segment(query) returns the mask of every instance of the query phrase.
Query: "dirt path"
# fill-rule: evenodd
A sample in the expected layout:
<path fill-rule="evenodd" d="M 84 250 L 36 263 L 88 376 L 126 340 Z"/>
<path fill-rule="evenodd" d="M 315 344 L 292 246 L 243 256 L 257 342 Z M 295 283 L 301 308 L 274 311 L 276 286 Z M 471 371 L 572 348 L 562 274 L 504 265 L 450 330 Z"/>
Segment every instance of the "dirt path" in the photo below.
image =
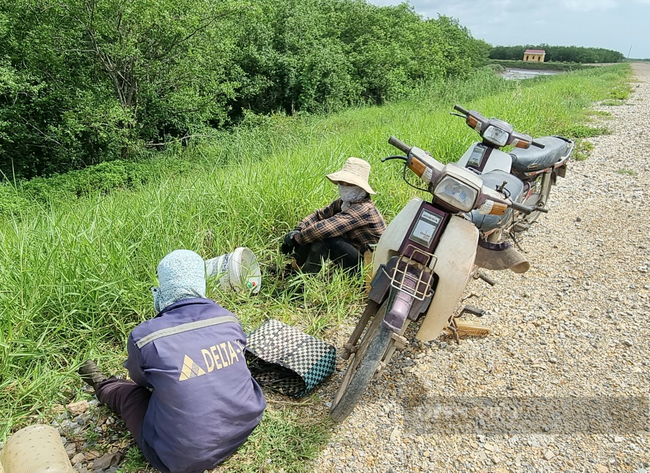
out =
<path fill-rule="evenodd" d="M 634 91 L 625 105 L 598 107 L 612 116 L 602 122 L 613 133 L 589 140 L 595 145 L 589 160 L 571 163 L 566 178 L 561 179 L 551 196 L 550 211 L 522 243 L 533 268 L 525 274 L 491 273 L 499 282 L 492 290 L 480 281 L 472 284 L 467 293 L 475 296 L 470 303 L 488 311 L 483 321 L 494 329 L 490 336 L 461 342 L 439 341 L 404 352 L 371 388 L 360 407 L 336 429 L 331 443 L 322 453 L 314 469 L 319 472 L 348 471 L 379 472 L 456 471 L 516 472 L 543 471 L 645 472 L 650 469 L 649 407 L 650 316 L 650 190 L 650 64 L 634 64 Z M 329 400 L 338 382 L 336 378 L 321 393 Z"/>

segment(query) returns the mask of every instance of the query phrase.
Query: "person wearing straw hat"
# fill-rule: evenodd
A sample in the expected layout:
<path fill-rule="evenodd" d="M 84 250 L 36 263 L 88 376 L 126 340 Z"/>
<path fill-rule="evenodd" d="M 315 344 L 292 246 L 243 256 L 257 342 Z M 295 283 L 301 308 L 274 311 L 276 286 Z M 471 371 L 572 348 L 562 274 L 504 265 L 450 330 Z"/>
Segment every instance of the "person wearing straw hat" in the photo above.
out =
<path fill-rule="evenodd" d="M 330 259 L 346 270 L 358 271 L 363 261 L 363 255 L 376 244 L 386 227 L 384 219 L 372 200 L 371 195 L 375 194 L 368 181 L 371 168 L 369 163 L 360 158 L 350 157 L 345 162 L 342 169 L 326 176 L 331 182 L 338 186 L 339 198 L 327 206 L 314 212 L 303 219 L 292 231 L 285 235 L 280 250 L 285 254 L 292 254 L 295 259 L 292 263 L 292 268 L 307 273 L 319 273 L 323 261 Z"/>
<path fill-rule="evenodd" d="M 199 473 L 217 466 L 237 450 L 261 421 L 266 402 L 259 386 L 252 377 L 245 359 L 246 337 L 239 321 L 233 314 L 206 297 L 205 261 L 196 253 L 189 250 L 176 250 L 164 257 L 156 268 L 160 286 L 152 289 L 157 317 L 143 322 L 132 330 L 127 341 L 128 360 L 123 364 L 128 370 L 131 381 L 105 376 L 92 360 L 85 361 L 78 370 L 82 379 L 93 388 L 98 399 L 121 417 L 150 464 L 164 473 Z"/>

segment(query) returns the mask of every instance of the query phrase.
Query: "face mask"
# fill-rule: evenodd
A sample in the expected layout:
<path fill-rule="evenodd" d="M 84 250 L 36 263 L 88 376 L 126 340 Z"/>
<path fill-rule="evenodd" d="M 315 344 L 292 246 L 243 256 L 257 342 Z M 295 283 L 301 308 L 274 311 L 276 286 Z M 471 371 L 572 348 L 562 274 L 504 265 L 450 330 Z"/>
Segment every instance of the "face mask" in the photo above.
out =
<path fill-rule="evenodd" d="M 363 189 L 357 186 L 349 185 L 351 186 L 345 186 L 338 184 L 339 194 L 342 201 L 349 203 L 355 202 L 361 200 L 366 196 L 367 192 Z"/>

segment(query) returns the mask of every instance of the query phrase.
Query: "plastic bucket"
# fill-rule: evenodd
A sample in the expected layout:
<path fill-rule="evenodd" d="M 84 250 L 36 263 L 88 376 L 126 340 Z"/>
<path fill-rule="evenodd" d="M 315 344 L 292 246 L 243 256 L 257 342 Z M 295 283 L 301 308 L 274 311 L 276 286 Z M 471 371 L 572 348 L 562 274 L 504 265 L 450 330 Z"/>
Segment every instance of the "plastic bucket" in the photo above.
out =
<path fill-rule="evenodd" d="M 57 430 L 51 426 L 38 424 L 26 427 L 16 432 L 7 442 L 0 455 L 0 460 L 5 473 L 76 473 L 70 462 Z"/>
<path fill-rule="evenodd" d="M 206 260 L 206 274 L 208 278 L 213 277 L 217 278 L 223 290 L 232 290 L 257 294 L 261 286 L 261 273 L 259 264 L 254 254 L 249 248 L 243 247 L 238 247 L 231 253 L 225 254 L 212 259 Z"/>

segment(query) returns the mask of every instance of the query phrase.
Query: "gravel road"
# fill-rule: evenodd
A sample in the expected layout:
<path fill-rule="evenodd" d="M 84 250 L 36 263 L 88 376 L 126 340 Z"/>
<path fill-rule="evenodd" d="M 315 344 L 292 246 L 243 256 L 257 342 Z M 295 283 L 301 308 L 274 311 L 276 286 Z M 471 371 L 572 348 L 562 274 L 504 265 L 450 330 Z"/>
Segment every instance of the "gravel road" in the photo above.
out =
<path fill-rule="evenodd" d="M 336 428 L 333 438 L 314 466 L 316 472 L 396 472 L 441 471 L 512 472 L 650 472 L 649 379 L 648 375 L 650 327 L 650 227 L 648 223 L 650 167 L 650 64 L 634 64 L 633 92 L 625 105 L 597 107 L 612 115 L 601 120 L 612 133 L 589 140 L 595 145 L 588 160 L 571 163 L 565 179 L 561 179 L 551 195 L 550 210 L 521 243 L 532 265 L 528 273 L 491 272 L 498 284 L 493 288 L 477 280 L 467 290 L 468 302 L 488 311 L 481 321 L 494 329 L 488 337 L 461 340 L 440 340 L 414 347 L 398 356 L 372 387 L 352 415 Z M 340 377 L 340 372 L 320 393 L 329 400 Z"/>

